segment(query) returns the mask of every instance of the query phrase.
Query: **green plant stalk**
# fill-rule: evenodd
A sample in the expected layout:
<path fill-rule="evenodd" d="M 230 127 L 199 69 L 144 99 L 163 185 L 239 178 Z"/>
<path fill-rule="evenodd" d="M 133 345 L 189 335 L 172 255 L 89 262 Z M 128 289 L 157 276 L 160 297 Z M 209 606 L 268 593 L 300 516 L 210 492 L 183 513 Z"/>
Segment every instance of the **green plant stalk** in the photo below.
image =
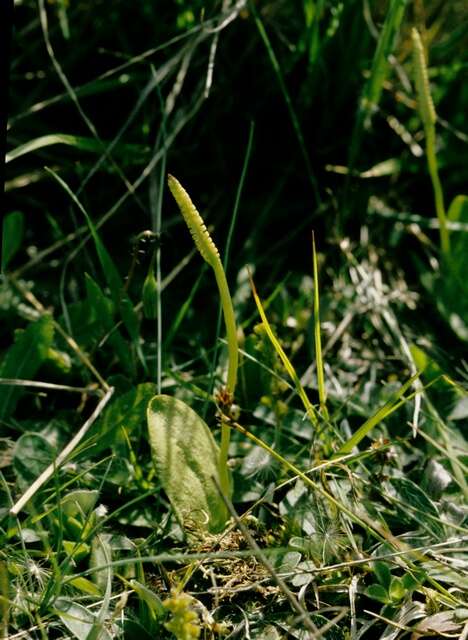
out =
<path fill-rule="evenodd" d="M 442 186 L 440 181 L 435 147 L 436 135 L 435 125 L 437 118 L 430 91 L 426 59 L 421 38 L 417 29 L 412 28 L 413 60 L 419 112 L 424 127 L 426 143 L 426 155 L 428 168 L 433 188 L 436 212 L 439 221 L 441 249 L 443 254 L 448 256 L 450 252 L 450 243 L 445 210 Z"/>
<path fill-rule="evenodd" d="M 168 175 L 168 187 L 177 203 L 200 253 L 204 259 L 213 268 L 220 296 L 226 329 L 228 348 L 228 371 L 226 388 L 232 398 L 234 394 L 237 378 L 239 355 L 235 317 L 230 293 L 224 269 L 217 249 L 199 213 L 185 190 L 175 177 Z M 219 464 L 220 485 L 225 495 L 230 496 L 231 492 L 227 463 L 230 438 L 230 427 L 224 419 L 221 426 L 221 438 Z"/>
<path fill-rule="evenodd" d="M 317 381 L 319 397 L 320 410 L 324 418 L 328 420 L 329 416 L 326 404 L 326 392 L 321 342 L 320 319 L 320 302 L 318 276 L 318 266 L 314 233 L 312 233 L 313 265 L 314 295 L 314 327 L 315 349 L 316 361 Z"/>

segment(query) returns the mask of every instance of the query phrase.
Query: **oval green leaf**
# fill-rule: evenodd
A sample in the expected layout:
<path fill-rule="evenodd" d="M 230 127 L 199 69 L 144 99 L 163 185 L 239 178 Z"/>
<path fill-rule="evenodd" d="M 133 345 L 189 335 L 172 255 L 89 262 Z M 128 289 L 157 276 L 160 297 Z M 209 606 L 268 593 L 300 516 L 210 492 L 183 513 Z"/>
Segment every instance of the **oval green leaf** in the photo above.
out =
<path fill-rule="evenodd" d="M 178 520 L 186 530 L 200 533 L 204 531 L 216 532 L 222 530 L 227 520 L 227 511 L 213 478 L 219 482 L 218 463 L 219 449 L 206 423 L 184 401 L 165 395 L 157 395 L 150 401 L 147 412 L 149 436 L 153 460 L 161 483 L 170 501 Z"/>

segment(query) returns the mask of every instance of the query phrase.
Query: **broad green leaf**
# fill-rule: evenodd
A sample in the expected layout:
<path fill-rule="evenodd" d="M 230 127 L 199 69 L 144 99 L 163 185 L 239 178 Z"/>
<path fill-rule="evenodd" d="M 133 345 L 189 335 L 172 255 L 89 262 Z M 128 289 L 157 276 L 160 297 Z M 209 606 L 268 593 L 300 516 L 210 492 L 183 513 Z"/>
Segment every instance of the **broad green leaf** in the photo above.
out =
<path fill-rule="evenodd" d="M 87 515 L 95 506 L 99 496 L 99 491 L 95 490 L 78 489 L 73 491 L 72 491 L 62 498 L 61 503 L 63 512 L 67 516 Z"/>
<path fill-rule="evenodd" d="M 390 585 L 392 576 L 391 575 L 390 570 L 387 564 L 383 562 L 378 561 L 378 562 L 373 563 L 373 569 L 376 577 L 381 585 L 388 589 Z"/>
<path fill-rule="evenodd" d="M 392 600 L 397 601 L 401 600 L 405 596 L 406 590 L 401 578 L 394 576 L 391 581 L 389 589 L 389 594 Z"/>
<path fill-rule="evenodd" d="M 92 579 L 97 586 L 104 592 L 109 580 L 111 580 L 113 574 L 112 567 L 107 566 L 112 560 L 112 549 L 107 536 L 102 534 L 98 534 L 93 537 L 91 546 L 90 569 L 96 569 L 102 567 L 106 567 L 106 569 L 97 570 L 92 573 Z"/>
<path fill-rule="evenodd" d="M 412 591 L 418 587 L 420 583 L 420 581 L 424 582 L 423 572 L 420 572 L 421 575 L 415 576 L 409 573 L 405 573 L 401 580 L 405 590 L 408 592 Z"/>
<path fill-rule="evenodd" d="M 24 216 L 22 212 L 14 211 L 5 216 L 3 223 L 2 248 L 2 263 L 1 268 L 3 272 L 6 269 L 9 263 L 20 247 L 23 239 L 24 231 Z"/>
<path fill-rule="evenodd" d="M 44 360 L 46 360 L 52 343 L 54 331 L 53 321 L 50 315 L 45 315 L 30 325 L 24 330 L 16 333 L 14 345 L 9 348 L 0 365 L 0 378 L 29 379 L 33 378 Z M 13 413 L 22 391 L 21 387 L 1 385 L 0 390 L 0 420 L 5 420 Z"/>
<path fill-rule="evenodd" d="M 390 600 L 389 596 L 386 590 L 382 585 L 378 584 L 371 584 L 365 591 L 366 595 L 371 598 L 385 604 L 389 604 Z"/>
<path fill-rule="evenodd" d="M 166 395 L 157 395 L 150 401 L 147 412 L 149 436 L 153 459 L 160 481 L 167 494 L 178 519 L 183 526 L 192 531 L 220 531 L 226 523 L 227 511 L 213 478 L 219 479 L 218 465 L 219 449 L 206 423 L 186 404 L 180 400 Z"/>

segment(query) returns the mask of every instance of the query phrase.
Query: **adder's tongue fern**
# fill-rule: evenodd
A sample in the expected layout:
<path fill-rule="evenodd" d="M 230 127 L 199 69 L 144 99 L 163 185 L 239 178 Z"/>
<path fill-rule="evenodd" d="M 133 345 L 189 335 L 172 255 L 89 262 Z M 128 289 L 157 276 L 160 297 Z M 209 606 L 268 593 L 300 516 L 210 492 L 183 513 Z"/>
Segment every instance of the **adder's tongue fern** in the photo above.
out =
<path fill-rule="evenodd" d="M 231 398 L 235 390 L 239 357 L 238 352 L 237 333 L 232 302 L 224 270 L 219 253 L 210 235 L 202 218 L 185 190 L 175 177 L 168 175 L 168 186 L 177 203 L 194 240 L 195 244 L 205 261 L 213 268 L 220 295 L 226 329 L 228 346 L 228 356 L 229 362 L 226 388 Z M 227 459 L 230 435 L 230 428 L 226 423 L 222 423 L 219 467 L 222 489 L 228 495 L 230 494 L 229 479 L 227 468 Z"/>

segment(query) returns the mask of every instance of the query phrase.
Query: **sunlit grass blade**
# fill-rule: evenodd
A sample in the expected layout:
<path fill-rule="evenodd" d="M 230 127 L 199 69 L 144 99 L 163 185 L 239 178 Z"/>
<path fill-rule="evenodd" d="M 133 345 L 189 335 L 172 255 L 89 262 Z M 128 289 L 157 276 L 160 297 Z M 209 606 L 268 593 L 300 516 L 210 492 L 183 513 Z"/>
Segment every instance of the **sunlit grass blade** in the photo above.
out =
<path fill-rule="evenodd" d="M 335 455 L 340 456 L 349 453 L 371 432 L 374 427 L 390 415 L 405 401 L 403 397 L 406 392 L 420 375 L 419 371 L 410 378 L 395 392 L 391 395 L 387 402 L 362 425 L 344 445 L 343 444 Z"/>
<path fill-rule="evenodd" d="M 8 163 L 22 156 L 50 146 L 60 144 L 73 147 L 85 152 L 98 153 L 105 151 L 105 145 L 92 138 L 67 134 L 57 133 L 35 138 L 17 147 L 6 154 L 4 162 Z M 130 156 L 135 160 L 139 158 L 144 159 L 145 148 L 142 145 L 122 144 L 114 146 L 114 151 L 119 152 L 127 157 Z"/>
<path fill-rule="evenodd" d="M 318 423 L 316 412 L 306 393 L 292 364 L 274 334 L 272 330 L 253 282 L 250 276 L 250 281 L 255 302 L 265 330 L 269 339 L 282 362 L 285 369 L 295 385 L 297 392 L 303 403 L 309 418 L 315 427 Z"/>
<path fill-rule="evenodd" d="M 395 42 L 402 20 L 407 0 L 391 0 L 384 24 L 379 36 L 373 59 L 369 78 L 364 86 L 352 134 L 348 158 L 348 171 L 345 192 L 346 197 L 351 177 L 354 173 L 356 162 L 360 151 L 363 132 L 366 128 L 370 128 L 373 114 L 377 111 L 385 81 L 387 77 L 389 65 L 388 59 L 394 48 Z"/>
<path fill-rule="evenodd" d="M 324 418 L 328 420 L 329 417 L 326 402 L 327 397 L 325 383 L 321 341 L 319 292 L 318 273 L 318 269 L 316 249 L 314 232 L 312 234 L 313 264 L 314 292 L 314 327 L 315 349 L 317 380 L 319 397 L 320 409 Z"/>
<path fill-rule="evenodd" d="M 376 110 L 379 104 L 385 80 L 386 80 L 389 66 L 388 59 L 394 48 L 396 37 L 400 28 L 407 2 L 407 0 L 391 0 L 384 24 L 380 34 L 372 63 L 370 75 L 363 92 L 360 107 L 363 113 L 364 121 L 369 120 L 365 125 L 370 124 L 370 119 L 372 115 Z"/>

